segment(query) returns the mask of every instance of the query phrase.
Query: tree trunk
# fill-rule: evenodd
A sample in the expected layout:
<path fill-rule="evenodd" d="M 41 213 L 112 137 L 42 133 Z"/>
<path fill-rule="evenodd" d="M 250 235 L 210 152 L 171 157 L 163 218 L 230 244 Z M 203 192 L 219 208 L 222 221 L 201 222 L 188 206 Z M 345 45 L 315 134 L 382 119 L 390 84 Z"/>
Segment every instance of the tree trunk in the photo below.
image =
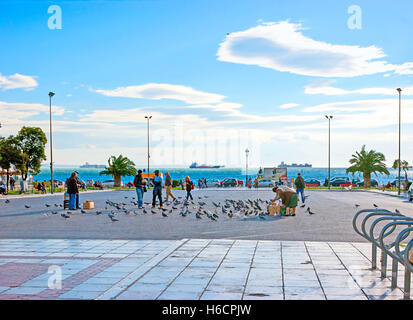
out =
<path fill-rule="evenodd" d="M 364 187 L 371 187 L 371 174 L 369 173 L 363 173 L 364 185 Z"/>
<path fill-rule="evenodd" d="M 9 169 L 7 169 L 6 172 L 6 190 L 8 194 L 9 188 L 9 178 L 10 174 L 9 173 Z"/>
<path fill-rule="evenodd" d="M 120 187 L 121 185 L 121 176 L 114 176 L 114 186 L 116 187 Z"/>

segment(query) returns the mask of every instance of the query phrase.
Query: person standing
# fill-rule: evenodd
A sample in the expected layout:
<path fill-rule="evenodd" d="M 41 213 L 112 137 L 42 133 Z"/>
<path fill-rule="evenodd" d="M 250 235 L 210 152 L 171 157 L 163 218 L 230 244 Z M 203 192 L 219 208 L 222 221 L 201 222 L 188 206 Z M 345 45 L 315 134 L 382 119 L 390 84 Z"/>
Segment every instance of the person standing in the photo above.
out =
<path fill-rule="evenodd" d="M 76 194 L 76 210 L 79 210 L 80 209 L 79 200 L 79 189 L 81 185 L 81 182 L 79 178 L 78 177 L 78 173 L 79 172 L 75 171 L 76 175 L 76 181 L 78 189 L 78 190 Z"/>
<path fill-rule="evenodd" d="M 136 189 L 137 196 L 138 202 L 138 208 L 141 209 L 142 209 L 143 205 L 143 201 L 144 189 L 146 182 L 143 178 L 142 175 L 142 169 L 141 171 L 139 168 L 138 173 L 135 177 L 134 181 L 134 185 Z"/>
<path fill-rule="evenodd" d="M 76 194 L 78 194 L 79 193 L 77 181 L 77 173 L 75 172 L 73 172 L 68 180 L 67 187 L 67 192 L 69 196 L 69 210 L 76 210 Z"/>
<path fill-rule="evenodd" d="M 162 209 L 163 208 L 162 203 L 162 190 L 163 180 L 160 174 L 159 170 L 155 170 L 155 176 L 153 180 L 154 185 L 153 194 L 152 208 L 155 208 L 156 202 L 156 197 L 158 197 L 160 203 L 160 207 L 158 208 Z"/>
<path fill-rule="evenodd" d="M 302 203 L 305 203 L 304 191 L 305 187 L 305 181 L 303 177 L 302 177 L 300 173 L 298 173 L 294 183 L 296 187 L 296 191 L 299 196 L 301 193 L 301 197 Z"/>
<path fill-rule="evenodd" d="M 13 191 L 14 191 L 15 183 L 15 181 L 13 177 L 11 175 L 9 183 L 10 185 L 10 190 Z"/>
<path fill-rule="evenodd" d="M 176 199 L 174 195 L 173 195 L 171 191 L 172 189 L 172 179 L 168 172 L 166 172 L 165 175 L 165 179 L 166 197 L 166 201 L 167 203 L 169 199 L 169 195 L 175 202 Z"/>
<path fill-rule="evenodd" d="M 186 199 L 187 201 L 190 197 L 191 199 L 192 201 L 193 199 L 191 192 L 193 187 L 193 183 L 190 179 L 189 176 L 186 176 L 185 181 L 185 186 L 187 193 Z"/>

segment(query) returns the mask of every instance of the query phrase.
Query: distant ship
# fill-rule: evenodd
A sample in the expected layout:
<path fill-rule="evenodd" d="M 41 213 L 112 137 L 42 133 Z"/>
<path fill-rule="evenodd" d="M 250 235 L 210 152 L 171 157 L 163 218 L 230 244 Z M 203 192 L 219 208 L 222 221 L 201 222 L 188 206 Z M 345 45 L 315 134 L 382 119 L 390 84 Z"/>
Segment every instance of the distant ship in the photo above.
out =
<path fill-rule="evenodd" d="M 85 164 L 80 166 L 80 168 L 105 168 L 106 166 L 104 165 L 90 164 L 87 162 Z"/>
<path fill-rule="evenodd" d="M 306 164 L 300 164 L 292 163 L 291 165 L 284 163 L 284 162 L 283 160 L 279 166 L 278 164 L 278 168 L 282 168 L 295 167 L 301 167 L 299 168 L 303 167 L 310 168 L 312 167 L 312 164 L 304 163 Z"/>
<path fill-rule="evenodd" d="M 205 164 L 199 165 L 195 162 L 193 162 L 190 166 L 189 168 L 220 168 L 225 166 L 221 166 L 217 165 L 216 166 L 206 165 Z"/>

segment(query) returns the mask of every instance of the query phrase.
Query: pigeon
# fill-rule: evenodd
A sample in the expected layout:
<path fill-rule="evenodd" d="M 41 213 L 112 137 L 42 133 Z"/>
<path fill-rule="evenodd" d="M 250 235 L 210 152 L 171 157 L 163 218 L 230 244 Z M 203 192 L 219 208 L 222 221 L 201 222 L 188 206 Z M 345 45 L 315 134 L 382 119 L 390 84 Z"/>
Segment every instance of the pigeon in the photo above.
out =
<path fill-rule="evenodd" d="M 52 211 L 52 215 L 53 213 L 54 215 L 58 213 L 57 211 Z"/>
<path fill-rule="evenodd" d="M 395 209 L 395 212 L 400 214 L 401 212 L 397 209 Z"/>
<path fill-rule="evenodd" d="M 10 201 L 11 200 L 7 199 L 6 198 L 5 203 L 10 203 Z"/>
<path fill-rule="evenodd" d="M 304 204 L 299 207 L 303 208 L 307 205 Z"/>
<path fill-rule="evenodd" d="M 163 217 L 168 217 L 168 215 L 163 212 L 161 213 Z"/>
<path fill-rule="evenodd" d="M 359 204 L 355 204 L 356 209 L 357 208 L 361 206 Z"/>
<path fill-rule="evenodd" d="M 52 205 L 46 204 L 45 205 L 46 207 L 50 207 Z"/>
<path fill-rule="evenodd" d="M 70 218 L 70 216 L 68 214 L 62 213 L 61 216 L 66 219 Z"/>
<path fill-rule="evenodd" d="M 146 214 L 147 214 L 147 212 L 145 208 L 143 208 L 143 213 Z"/>
<path fill-rule="evenodd" d="M 25 204 L 25 208 L 30 208 L 32 206 L 26 205 Z"/>
<path fill-rule="evenodd" d="M 100 211 L 96 211 L 96 215 L 101 215 L 103 213 Z"/>
<path fill-rule="evenodd" d="M 152 215 L 153 214 L 156 214 L 157 212 L 153 210 L 151 210 Z"/>
<path fill-rule="evenodd" d="M 59 207 L 59 205 L 58 204 L 54 204 L 55 207 Z"/>
<path fill-rule="evenodd" d="M 112 222 L 120 221 L 118 219 L 113 216 L 109 216 Z"/>
<path fill-rule="evenodd" d="M 308 206 L 307 211 L 310 215 L 314 214 L 315 213 L 311 211 L 309 207 Z"/>
<path fill-rule="evenodd" d="M 378 204 L 377 206 L 374 202 L 373 205 L 375 208 L 378 208 Z"/>
<path fill-rule="evenodd" d="M 198 219 L 202 219 L 199 213 L 196 213 L 196 218 Z"/>
<path fill-rule="evenodd" d="M 84 214 L 86 213 L 86 211 L 82 209 L 81 208 L 81 213 Z"/>

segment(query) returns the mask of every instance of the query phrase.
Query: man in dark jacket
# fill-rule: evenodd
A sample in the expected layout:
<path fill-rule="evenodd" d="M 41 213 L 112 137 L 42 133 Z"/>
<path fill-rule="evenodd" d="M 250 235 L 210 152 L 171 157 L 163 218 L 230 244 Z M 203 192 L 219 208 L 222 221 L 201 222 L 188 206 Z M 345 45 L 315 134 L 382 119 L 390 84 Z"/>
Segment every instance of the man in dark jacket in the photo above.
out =
<path fill-rule="evenodd" d="M 143 178 L 142 175 L 142 170 L 138 170 L 138 174 L 136 176 L 134 180 L 134 184 L 136 189 L 138 201 L 138 206 L 140 210 L 143 206 L 143 199 L 144 189 L 146 182 Z"/>
<path fill-rule="evenodd" d="M 301 175 L 302 174 L 298 173 L 294 183 L 296 187 L 296 191 L 299 196 L 301 193 L 301 199 L 304 204 L 305 200 L 304 193 L 305 185 L 305 181 Z"/>
<path fill-rule="evenodd" d="M 67 191 L 69 195 L 69 210 L 76 210 L 76 198 L 78 193 L 79 193 L 78 185 L 77 181 L 78 183 L 77 173 L 75 172 L 73 172 L 67 182 Z"/>

